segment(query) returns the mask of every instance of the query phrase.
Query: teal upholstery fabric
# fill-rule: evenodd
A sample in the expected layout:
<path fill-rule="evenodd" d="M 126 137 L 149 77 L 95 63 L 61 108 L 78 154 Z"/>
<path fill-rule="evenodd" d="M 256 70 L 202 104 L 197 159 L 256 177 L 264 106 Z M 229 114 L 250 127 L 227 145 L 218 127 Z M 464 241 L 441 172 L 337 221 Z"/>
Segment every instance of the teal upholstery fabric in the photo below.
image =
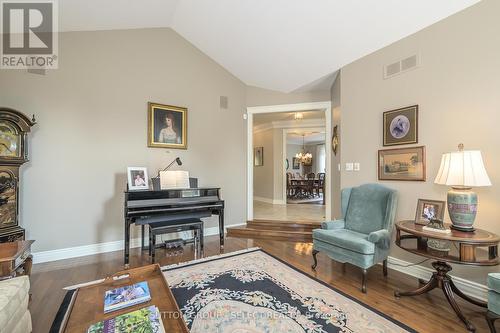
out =
<path fill-rule="evenodd" d="M 488 292 L 488 310 L 500 315 L 500 294 L 494 291 L 490 290 Z"/>
<path fill-rule="evenodd" d="M 329 230 L 315 229 L 313 232 L 313 238 L 332 245 L 346 250 L 356 252 L 362 254 L 375 254 L 375 244 L 367 239 L 367 235 L 363 234 L 350 230 L 344 229 L 336 230 L 336 232 L 332 232 Z"/>
<path fill-rule="evenodd" d="M 370 233 L 368 236 L 368 240 L 373 243 L 375 243 L 381 248 L 385 249 L 389 249 L 391 241 L 391 236 L 387 230 L 383 229 L 382 229 Z"/>
<path fill-rule="evenodd" d="M 487 283 L 488 287 L 494 291 L 500 293 L 500 273 L 489 273 L 487 279 Z"/>
<path fill-rule="evenodd" d="M 352 189 L 345 218 L 346 224 L 346 228 L 359 232 L 367 234 L 374 231 L 379 230 L 384 228 L 385 216 L 385 212 L 387 207 L 387 203 L 391 190 L 380 185 L 374 184 L 367 184 Z"/>
<path fill-rule="evenodd" d="M 391 243 L 391 238 L 397 206 L 397 195 L 395 191 L 384 186 L 376 184 L 367 184 L 357 187 L 343 189 L 341 193 L 341 205 L 343 220 L 330 221 L 322 223 L 322 229 L 313 229 L 313 247 L 315 251 L 323 252 L 336 261 L 355 265 L 364 269 L 368 268 L 387 259 Z"/>
<path fill-rule="evenodd" d="M 490 289 L 488 292 L 488 310 L 500 315 L 500 273 L 489 273 L 488 276 L 487 280 L 487 284 Z"/>
<path fill-rule="evenodd" d="M 325 230 L 331 229 L 329 230 L 338 229 L 344 229 L 345 227 L 345 222 L 342 220 L 333 220 L 335 221 L 330 221 L 322 222 L 321 227 L 323 229 L 327 229 Z"/>

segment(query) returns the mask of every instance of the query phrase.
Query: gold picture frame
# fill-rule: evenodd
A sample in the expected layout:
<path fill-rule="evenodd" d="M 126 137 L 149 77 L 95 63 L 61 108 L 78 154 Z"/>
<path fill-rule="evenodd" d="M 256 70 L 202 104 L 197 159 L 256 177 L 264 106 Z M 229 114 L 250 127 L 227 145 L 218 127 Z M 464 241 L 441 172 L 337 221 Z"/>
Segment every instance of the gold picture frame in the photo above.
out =
<path fill-rule="evenodd" d="M 383 112 L 383 146 L 387 146 L 402 145 L 418 143 L 418 104 L 389 111 Z"/>
<path fill-rule="evenodd" d="M 187 108 L 156 103 L 148 102 L 148 147 L 160 148 L 183 149 L 187 149 Z"/>
<path fill-rule="evenodd" d="M 420 146 L 418 147 L 378 150 L 378 180 L 384 180 L 411 181 L 426 181 L 426 165 L 425 146 Z"/>

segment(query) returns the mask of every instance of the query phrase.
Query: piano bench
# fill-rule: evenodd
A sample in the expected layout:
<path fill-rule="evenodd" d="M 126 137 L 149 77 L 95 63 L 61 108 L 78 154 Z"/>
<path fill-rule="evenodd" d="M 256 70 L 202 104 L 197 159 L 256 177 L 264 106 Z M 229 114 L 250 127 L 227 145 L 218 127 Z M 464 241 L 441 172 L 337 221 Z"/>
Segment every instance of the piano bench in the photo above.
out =
<path fill-rule="evenodd" d="M 184 220 L 153 223 L 149 224 L 149 254 L 151 257 L 151 262 L 155 264 L 156 236 L 164 234 L 173 233 L 184 231 L 193 231 L 195 237 L 191 240 L 188 240 L 187 243 L 194 242 L 196 250 L 203 257 L 204 246 L 203 241 L 203 221 L 199 219 L 184 219 Z"/>

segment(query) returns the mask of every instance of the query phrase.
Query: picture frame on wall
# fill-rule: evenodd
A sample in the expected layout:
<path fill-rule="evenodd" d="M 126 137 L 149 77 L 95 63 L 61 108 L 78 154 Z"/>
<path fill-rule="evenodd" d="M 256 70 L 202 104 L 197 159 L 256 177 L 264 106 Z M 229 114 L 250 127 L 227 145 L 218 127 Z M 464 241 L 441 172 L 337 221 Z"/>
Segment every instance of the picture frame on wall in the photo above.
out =
<path fill-rule="evenodd" d="M 418 143 L 418 105 L 414 105 L 412 106 L 406 107 L 389 111 L 383 112 L 383 146 L 389 146 L 411 144 Z"/>
<path fill-rule="evenodd" d="M 254 150 L 254 166 L 263 166 L 264 164 L 264 160 L 263 147 L 255 147 Z"/>
<path fill-rule="evenodd" d="M 300 162 L 298 158 L 294 157 L 293 156 L 292 163 L 292 169 L 296 170 L 300 169 Z"/>
<path fill-rule="evenodd" d="M 148 105 L 148 147 L 160 148 L 183 149 L 187 149 L 187 108 L 183 107 L 173 106 L 149 102 Z"/>
<path fill-rule="evenodd" d="M 384 180 L 409 181 L 426 181 L 426 163 L 425 148 L 423 145 L 418 147 L 402 148 L 379 150 L 378 153 L 378 180 Z"/>
<path fill-rule="evenodd" d="M 145 190 L 149 190 L 149 181 L 147 169 L 146 167 L 127 167 L 128 191 Z"/>
<path fill-rule="evenodd" d="M 416 212 L 415 219 L 416 224 L 426 225 L 433 219 L 437 219 L 443 221 L 444 217 L 444 213 L 446 204 L 445 201 L 441 201 L 424 199 L 418 199 Z"/>

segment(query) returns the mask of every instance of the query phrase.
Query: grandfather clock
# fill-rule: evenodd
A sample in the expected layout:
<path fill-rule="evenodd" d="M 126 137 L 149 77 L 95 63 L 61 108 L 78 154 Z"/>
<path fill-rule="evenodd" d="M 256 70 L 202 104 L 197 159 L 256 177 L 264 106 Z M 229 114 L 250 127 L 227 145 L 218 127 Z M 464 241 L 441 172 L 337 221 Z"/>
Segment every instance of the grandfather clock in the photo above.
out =
<path fill-rule="evenodd" d="M 25 236 L 25 230 L 19 226 L 19 181 L 20 175 L 19 170 L 22 164 L 28 161 L 28 151 L 27 134 L 35 123 L 34 115 L 32 119 L 30 119 L 20 112 L 9 108 L 0 107 L 0 242 L 7 242 L 19 240 L 23 240 Z"/>

